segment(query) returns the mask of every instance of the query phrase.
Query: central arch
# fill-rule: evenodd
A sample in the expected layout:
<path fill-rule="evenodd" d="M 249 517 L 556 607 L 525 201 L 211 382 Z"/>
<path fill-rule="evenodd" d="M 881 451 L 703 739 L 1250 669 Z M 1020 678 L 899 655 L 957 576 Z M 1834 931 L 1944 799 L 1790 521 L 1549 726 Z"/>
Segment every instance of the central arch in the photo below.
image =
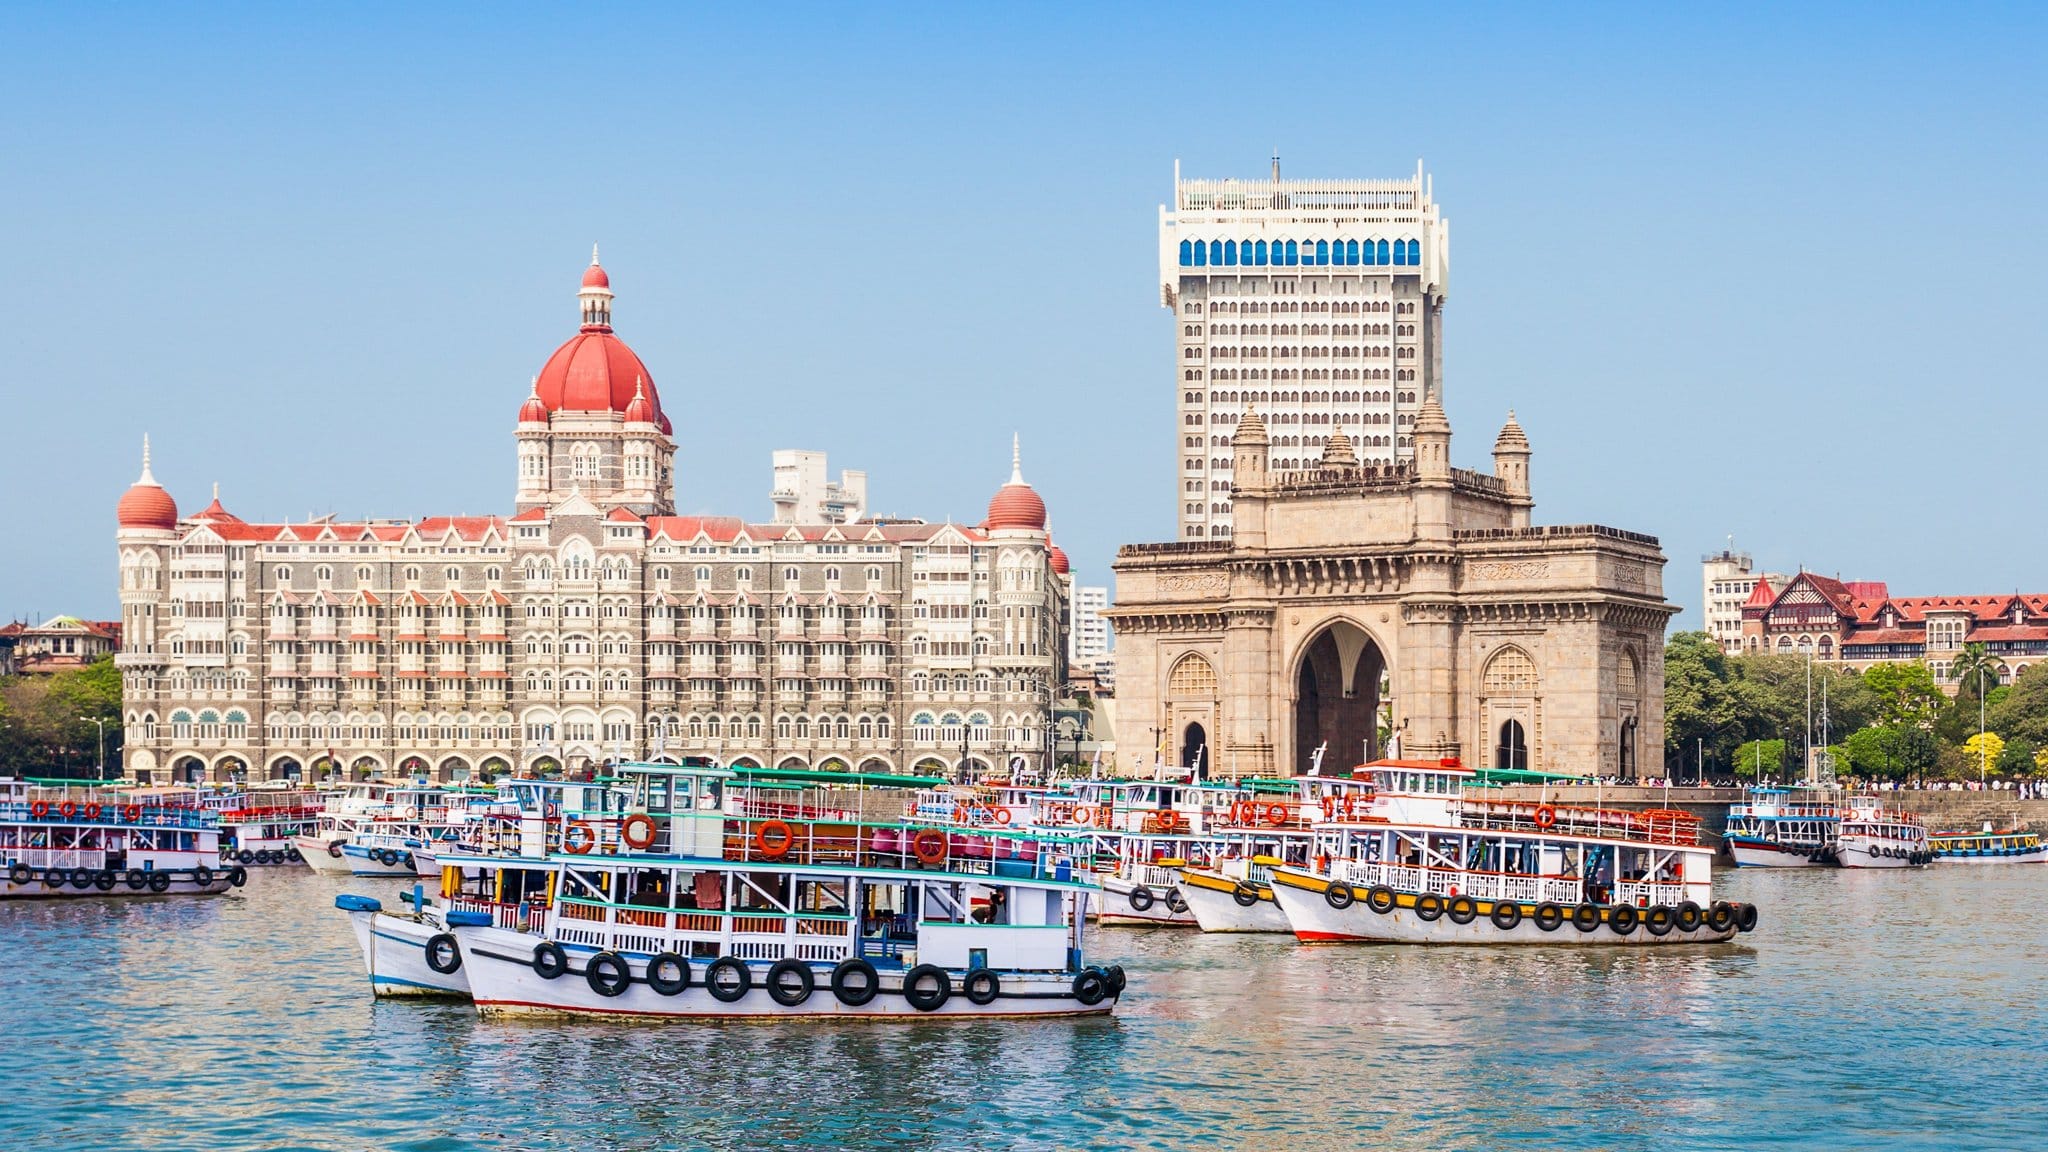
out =
<path fill-rule="evenodd" d="M 1318 746 L 1327 746 L 1321 767 L 1324 774 L 1348 773 L 1354 765 L 1379 758 L 1382 750 L 1379 728 L 1382 680 L 1386 672 L 1386 656 L 1368 632 L 1347 620 L 1336 620 L 1324 626 L 1304 645 L 1295 675 L 1294 729 L 1294 773 L 1310 772 Z"/>
<path fill-rule="evenodd" d="M 1198 779 L 1206 779 L 1212 766 L 1209 759 L 1207 733 L 1200 722 L 1189 722 L 1183 730 L 1179 764 L 1195 772 Z"/>

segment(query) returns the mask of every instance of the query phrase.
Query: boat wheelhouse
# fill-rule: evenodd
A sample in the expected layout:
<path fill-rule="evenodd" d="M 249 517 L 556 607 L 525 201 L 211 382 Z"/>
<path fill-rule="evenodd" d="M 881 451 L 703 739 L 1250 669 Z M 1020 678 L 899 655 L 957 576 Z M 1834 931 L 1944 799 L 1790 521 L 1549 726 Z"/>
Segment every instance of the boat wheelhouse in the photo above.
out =
<path fill-rule="evenodd" d="M 218 815 L 199 806 L 196 792 L 183 788 L 117 789 L 0 778 L 0 858 L 6 866 L 0 897 L 41 898 L 119 895 L 217 894 L 246 883 L 245 868 L 220 864 Z"/>
<path fill-rule="evenodd" d="M 632 764 L 619 770 L 631 793 L 625 812 L 560 811 L 564 829 L 587 825 L 592 835 L 565 832 L 560 849 L 543 856 L 443 856 L 441 919 L 394 917 L 351 896 L 343 906 L 382 955 L 365 950 L 373 979 L 412 980 L 423 967 L 451 983 L 458 972 L 483 1013 L 559 1013 L 655 1017 L 756 1016 L 1072 1015 L 1108 1012 L 1122 989 L 1122 971 L 1084 965 L 1085 909 L 1098 890 L 1075 865 L 1085 841 L 999 829 L 921 824 L 824 805 L 778 785 L 774 772 Z M 875 786 L 901 779 L 834 772 L 834 784 Z"/>
<path fill-rule="evenodd" d="M 1938 832 L 1930 836 L 1928 845 L 1936 863 L 1966 864 L 2029 863 L 2048 862 L 2048 848 L 2038 834 L 2013 830 L 1995 830 L 1988 824 L 1979 832 Z"/>
<path fill-rule="evenodd" d="M 1196 925 L 1206 932 L 1245 933 L 1292 933 L 1292 927 L 1272 890 L 1271 868 L 1282 866 L 1304 867 L 1311 861 L 1314 824 L 1363 811 L 1373 798 L 1370 775 L 1309 775 L 1286 780 L 1249 780 L 1249 797 L 1235 804 L 1222 831 L 1223 851 L 1207 864 L 1181 868 L 1177 889 Z"/>
<path fill-rule="evenodd" d="M 1466 797 L 1464 787 L 1476 774 L 1452 762 L 1396 760 L 1368 764 L 1375 786 L 1369 810 L 1317 825 L 1314 861 L 1307 867 L 1272 867 L 1272 887 L 1298 938 L 1306 942 L 1521 944 L 1608 943 L 1636 945 L 1724 941 L 1756 925 L 1755 907 L 1712 901 L 1711 850 L 1699 842 L 1697 817 L 1683 811 L 1633 811 Z"/>

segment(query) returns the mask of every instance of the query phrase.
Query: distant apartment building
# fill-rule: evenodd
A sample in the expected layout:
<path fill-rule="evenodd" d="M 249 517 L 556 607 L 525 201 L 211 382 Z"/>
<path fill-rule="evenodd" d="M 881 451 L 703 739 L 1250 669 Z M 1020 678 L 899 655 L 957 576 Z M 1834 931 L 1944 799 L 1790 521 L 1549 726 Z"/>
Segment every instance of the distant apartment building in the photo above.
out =
<path fill-rule="evenodd" d="M 1837 661 L 1860 670 L 1884 662 L 1925 661 L 1941 684 L 1953 691 L 1949 668 L 1966 645 L 1981 643 L 2001 682 L 2008 682 L 2025 668 L 2048 659 L 2048 594 L 2023 593 L 1905 597 L 1891 595 L 1885 582 L 1843 581 L 1802 570 L 1777 587 L 1761 580 L 1742 609 L 1743 651 L 1789 654 L 1811 653 L 1816 660 Z"/>
<path fill-rule="evenodd" d="M 1107 662 L 1111 646 L 1111 633 L 1105 613 L 1109 606 L 1109 589 L 1105 586 L 1076 586 L 1072 602 L 1072 620 L 1069 635 L 1069 664 L 1071 668 L 1094 671 Z"/>
<path fill-rule="evenodd" d="M 90 621 L 62 614 L 39 625 L 16 622 L 0 627 L 0 674 L 49 674 L 83 667 L 118 650 L 121 640 L 121 623 L 117 621 Z"/>
<path fill-rule="evenodd" d="M 1733 551 L 1732 547 L 1702 556 L 1703 582 L 1703 630 L 1731 655 L 1743 651 L 1742 610 L 1761 581 L 1773 590 L 1784 588 L 1789 578 L 1783 574 L 1754 572 L 1751 555 Z"/>
<path fill-rule="evenodd" d="M 819 451 L 785 449 L 772 452 L 773 485 L 771 492 L 775 524 L 848 524 L 861 520 L 865 515 L 867 475 L 864 471 L 843 470 L 837 483 L 828 480 L 827 454 Z"/>
<path fill-rule="evenodd" d="M 1448 279 L 1448 231 L 1419 163 L 1414 176 L 1388 180 L 1281 180 L 1277 156 L 1269 180 L 1182 180 L 1176 164 L 1173 204 L 1159 209 L 1161 303 L 1174 314 L 1176 327 L 1175 486 L 1177 536 L 1185 540 L 1231 536 L 1234 469 L 1231 434 L 1248 411 L 1257 410 L 1269 434 L 1265 467 L 1273 475 L 1317 468 L 1325 443 L 1341 434 L 1363 467 L 1385 467 L 1413 460 L 1412 431 L 1424 400 L 1441 397 L 1443 311 Z"/>

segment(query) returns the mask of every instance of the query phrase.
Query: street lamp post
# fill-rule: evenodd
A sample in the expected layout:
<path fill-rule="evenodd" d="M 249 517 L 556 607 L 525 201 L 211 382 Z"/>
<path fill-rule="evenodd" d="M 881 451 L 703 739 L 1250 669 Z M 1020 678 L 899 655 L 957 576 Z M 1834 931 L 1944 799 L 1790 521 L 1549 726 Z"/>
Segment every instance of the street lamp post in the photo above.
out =
<path fill-rule="evenodd" d="M 104 731 L 106 720 L 102 718 L 80 716 L 79 720 L 93 722 L 98 726 L 98 740 L 96 762 L 96 779 L 105 779 L 104 762 Z"/>

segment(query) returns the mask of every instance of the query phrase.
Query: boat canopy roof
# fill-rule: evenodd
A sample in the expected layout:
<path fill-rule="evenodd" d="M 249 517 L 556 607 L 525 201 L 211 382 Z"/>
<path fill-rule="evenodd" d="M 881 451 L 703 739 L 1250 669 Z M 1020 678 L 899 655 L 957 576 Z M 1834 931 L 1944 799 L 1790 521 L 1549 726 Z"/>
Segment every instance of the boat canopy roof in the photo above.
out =
<path fill-rule="evenodd" d="M 1562 783 L 1580 784 L 1588 782 L 1588 778 L 1577 774 L 1552 772 L 1528 769 L 1481 768 L 1473 771 L 1473 783 L 1488 785 L 1508 785 Z"/>
<path fill-rule="evenodd" d="M 807 769 L 736 767 L 730 771 L 743 783 L 756 787 L 762 782 L 784 781 L 828 785 L 859 785 L 912 789 L 937 787 L 951 782 L 942 777 L 912 776 L 885 773 L 845 772 Z"/>

